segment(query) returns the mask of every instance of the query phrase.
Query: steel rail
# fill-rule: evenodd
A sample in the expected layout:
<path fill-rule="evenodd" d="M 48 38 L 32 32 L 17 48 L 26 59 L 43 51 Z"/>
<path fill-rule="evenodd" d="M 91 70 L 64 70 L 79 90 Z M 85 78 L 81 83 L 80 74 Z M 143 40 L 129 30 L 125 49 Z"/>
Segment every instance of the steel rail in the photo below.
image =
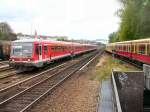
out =
<path fill-rule="evenodd" d="M 0 66 L 4 65 L 8 65 L 8 62 L 10 61 L 0 61 Z"/>
<path fill-rule="evenodd" d="M 74 60 L 72 60 L 70 61 L 59 65 L 53 68 L 47 70 L 43 72 L 39 73 L 38 74 L 24 80 L 9 86 L 0 90 L 0 102 L 5 101 L 3 100 L 9 99 L 7 98 L 13 96 L 8 94 L 17 94 L 17 92 L 22 91 L 27 88 L 24 87 L 28 87 L 32 85 L 29 83 L 34 83 L 32 82 L 37 83 L 39 81 L 44 79 L 48 77 L 46 74 L 47 72 L 51 72 L 52 75 L 54 71 L 55 73 L 57 69 L 58 72 L 58 68 L 60 70 L 62 68 L 67 66 L 67 64 L 75 63 L 73 62 L 78 60 L 78 58 Z M 14 92 L 13 92 L 14 90 L 18 90 Z"/>
<path fill-rule="evenodd" d="M 15 71 L 10 71 L 12 72 L 4 74 L 1 76 L 0 74 L 0 80 L 3 79 L 4 79 L 11 76 L 15 75 L 19 72 Z"/>
<path fill-rule="evenodd" d="M 43 94 L 34 101 L 31 103 L 26 107 L 19 112 L 24 112 L 28 111 L 37 103 L 41 100 L 44 98 L 42 97 L 45 97 L 51 92 L 58 86 L 61 84 L 76 72 L 79 70 L 80 71 L 81 70 L 91 63 L 98 55 L 95 55 L 97 56 L 93 56 L 95 57 L 89 60 L 91 61 L 87 61 L 89 62 L 83 64 L 83 65 L 78 68 L 77 68 L 73 71 L 67 75 L 67 76 L 62 79 L 57 83 L 50 88 Z"/>
<path fill-rule="evenodd" d="M 5 71 L 13 68 L 9 67 L 9 65 L 3 65 L 5 66 L 0 66 L 0 72 Z"/>
<path fill-rule="evenodd" d="M 91 58 L 87 57 L 81 61 L 77 62 L 77 63 L 70 66 L 61 71 L 60 70 L 59 72 L 54 74 L 51 76 L 50 76 L 46 79 L 42 81 L 41 81 L 38 83 L 34 85 L 29 88 L 28 88 L 14 96 L 5 101 L 0 103 L 0 108 L 5 107 L 5 106 L 7 107 L 6 105 L 14 99 L 26 93 L 27 94 L 30 90 L 31 94 L 33 89 L 34 91 L 34 87 L 36 91 L 36 87 L 38 87 L 38 85 L 43 84 L 43 85 L 47 83 L 45 82 L 49 80 L 52 81 L 52 77 L 56 76 L 56 79 L 55 80 L 58 78 L 57 76 L 61 75 L 60 77 L 62 77 L 63 75 L 61 74 L 64 74 L 64 76 L 60 81 L 55 84 L 54 82 L 53 87 L 52 85 L 51 89 L 47 90 L 46 88 L 47 91 L 41 96 L 40 94 L 40 97 L 37 98 L 32 101 L 33 102 L 23 108 L 22 112 L 32 106 L 28 106 L 33 103 L 34 105 L 34 101 L 37 102 L 38 100 L 38 98 L 42 99 L 40 98 L 44 96 L 43 95 L 45 96 L 45 93 L 46 95 L 48 91 L 52 90 L 52 88 L 53 88 L 60 84 L 60 82 L 62 82 L 72 74 L 75 72 L 81 67 L 87 63 L 85 62 L 89 59 L 90 60 Z M 68 74 L 67 72 L 70 72 L 68 76 Z M 62 72 L 62 71 L 66 71 L 64 72 Z M 66 72 L 67 73 L 67 74 L 64 73 Z M 92 55 L 90 56 L 92 57 Z M 80 63 L 80 67 L 79 65 Z M 72 67 L 74 68 L 71 68 Z"/>
<path fill-rule="evenodd" d="M 21 92 L 22 91 L 26 89 L 27 88 L 23 88 L 27 86 L 24 85 L 28 85 L 30 82 L 34 82 L 34 83 L 38 82 L 38 81 L 43 79 L 46 78 L 47 78 L 47 76 L 43 76 L 48 72 L 53 72 L 54 71 L 55 73 L 56 69 L 57 69 L 61 68 L 65 66 L 66 66 L 67 62 L 65 63 L 64 63 L 53 68 L 51 68 L 38 74 L 26 79 L 15 84 L 9 86 L 5 88 L 0 90 L 0 96 L 1 98 L 0 102 L 2 102 L 10 98 L 12 95 L 7 95 L 9 94 L 13 94 L 11 93 L 16 94 L 16 92 Z M 13 92 L 14 90 L 18 90 L 15 92 Z"/>
<path fill-rule="evenodd" d="M 53 92 L 53 88 L 54 89 L 61 84 L 66 80 L 73 74 L 77 71 L 78 71 L 79 68 L 73 71 L 68 75 L 62 79 L 57 83 L 54 85 L 44 93 L 44 94 L 39 97 L 34 101 L 22 110 L 19 112 L 24 112 L 28 111 L 38 102 L 44 97 L 50 93 L 52 90 Z M 95 58 L 96 57 L 92 58 L 95 59 Z M 89 62 L 88 64 L 90 64 Z M 80 70 L 82 70 L 81 68 Z"/>

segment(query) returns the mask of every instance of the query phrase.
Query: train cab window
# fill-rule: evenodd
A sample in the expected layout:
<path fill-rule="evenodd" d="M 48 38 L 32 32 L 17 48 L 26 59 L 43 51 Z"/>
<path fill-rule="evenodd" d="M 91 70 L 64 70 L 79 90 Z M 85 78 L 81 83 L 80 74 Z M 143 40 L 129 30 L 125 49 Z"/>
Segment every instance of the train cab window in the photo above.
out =
<path fill-rule="evenodd" d="M 144 54 L 145 54 L 145 51 L 146 49 L 144 44 L 140 44 L 142 45 L 139 45 L 139 52 L 137 53 Z"/>

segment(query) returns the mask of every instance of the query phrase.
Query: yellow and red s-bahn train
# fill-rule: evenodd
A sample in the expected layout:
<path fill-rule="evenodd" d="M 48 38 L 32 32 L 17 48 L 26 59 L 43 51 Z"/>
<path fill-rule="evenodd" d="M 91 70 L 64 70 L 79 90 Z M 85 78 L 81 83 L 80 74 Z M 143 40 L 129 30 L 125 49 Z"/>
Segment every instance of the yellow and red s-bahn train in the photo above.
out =
<path fill-rule="evenodd" d="M 34 39 L 26 39 L 13 41 L 11 44 L 11 48 L 10 61 L 10 66 L 19 70 L 23 71 L 27 71 L 34 68 L 38 68 L 42 67 L 46 64 L 51 62 L 51 61 L 66 57 L 72 56 L 73 55 L 77 55 L 86 52 L 91 51 L 97 49 L 97 45 L 83 44 L 71 42 L 67 42 L 57 41 L 45 40 L 36 38 Z"/>
<path fill-rule="evenodd" d="M 110 43 L 106 45 L 106 51 L 112 53 L 116 54 L 116 55 L 124 57 L 134 61 L 134 60 L 140 62 L 140 64 L 147 63 L 145 64 L 150 64 L 150 39 L 141 39 L 137 40 L 127 41 L 112 43 Z"/>

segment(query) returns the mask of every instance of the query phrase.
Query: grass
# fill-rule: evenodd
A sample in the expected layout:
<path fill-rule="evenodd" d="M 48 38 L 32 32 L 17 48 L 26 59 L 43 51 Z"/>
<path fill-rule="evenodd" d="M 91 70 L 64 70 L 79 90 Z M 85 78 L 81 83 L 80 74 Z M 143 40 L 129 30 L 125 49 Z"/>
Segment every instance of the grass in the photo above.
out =
<path fill-rule="evenodd" d="M 112 58 L 112 57 L 105 54 L 99 61 L 99 62 L 93 71 L 91 76 L 90 79 L 93 80 L 104 80 L 110 77 L 112 69 L 122 71 L 137 71 L 138 69 L 138 71 L 140 70 L 135 67 L 125 63 L 123 61 L 115 59 L 116 58 Z"/>

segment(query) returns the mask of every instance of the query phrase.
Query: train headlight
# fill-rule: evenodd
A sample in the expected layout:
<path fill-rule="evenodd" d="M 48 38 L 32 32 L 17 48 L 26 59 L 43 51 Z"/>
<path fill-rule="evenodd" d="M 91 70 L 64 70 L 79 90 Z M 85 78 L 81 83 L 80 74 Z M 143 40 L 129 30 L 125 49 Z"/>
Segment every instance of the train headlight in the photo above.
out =
<path fill-rule="evenodd" d="M 27 60 L 30 61 L 30 59 Z"/>

